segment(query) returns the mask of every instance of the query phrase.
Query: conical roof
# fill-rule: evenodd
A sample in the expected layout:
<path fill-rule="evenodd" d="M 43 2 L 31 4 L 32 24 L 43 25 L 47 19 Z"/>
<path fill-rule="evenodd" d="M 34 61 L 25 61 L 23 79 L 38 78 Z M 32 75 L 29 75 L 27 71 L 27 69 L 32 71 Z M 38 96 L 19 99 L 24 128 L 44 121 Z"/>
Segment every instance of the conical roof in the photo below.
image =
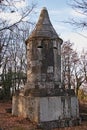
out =
<path fill-rule="evenodd" d="M 38 22 L 37 23 L 35 28 L 29 37 L 29 39 L 34 38 L 41 37 L 44 38 L 42 37 L 47 38 L 51 38 L 52 39 L 59 38 L 58 35 L 52 25 L 50 21 L 50 20 L 47 9 L 44 7 L 41 11 Z"/>

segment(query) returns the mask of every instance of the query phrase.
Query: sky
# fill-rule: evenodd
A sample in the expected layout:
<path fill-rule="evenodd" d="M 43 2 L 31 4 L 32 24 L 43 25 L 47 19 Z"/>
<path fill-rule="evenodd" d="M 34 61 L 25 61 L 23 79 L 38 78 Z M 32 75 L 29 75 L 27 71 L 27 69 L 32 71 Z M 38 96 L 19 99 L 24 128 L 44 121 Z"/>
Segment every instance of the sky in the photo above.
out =
<path fill-rule="evenodd" d="M 34 3 L 38 4 L 36 6 L 36 17 L 34 17 L 34 19 L 37 23 L 40 13 L 41 9 L 44 7 L 46 7 L 48 11 L 50 18 L 52 24 L 56 31 L 63 40 L 64 41 L 70 40 L 71 43 L 75 43 L 74 44 L 73 48 L 77 51 L 80 52 L 84 49 L 85 50 L 87 50 L 87 36 L 87 31 L 81 28 L 82 29 L 79 29 L 69 24 L 64 23 L 63 21 L 68 21 L 73 17 L 77 19 L 83 18 L 84 20 L 85 16 L 80 13 L 77 12 L 70 7 L 69 4 L 72 1 L 70 0 L 29 0 L 29 4 Z M 82 35 L 86 36 L 86 37 L 83 37 Z"/>
<path fill-rule="evenodd" d="M 36 4 L 36 6 L 34 10 L 35 10 L 35 14 L 32 14 L 31 20 L 35 22 L 36 23 L 38 21 L 41 10 L 44 7 L 46 7 L 48 11 L 50 19 L 52 24 L 59 36 L 59 37 L 63 39 L 63 41 L 68 41 L 69 39 L 71 43 L 74 43 L 74 47 L 73 45 L 74 50 L 78 51 L 80 53 L 83 49 L 86 50 L 87 50 L 87 30 L 85 30 L 81 28 L 79 29 L 69 24 L 64 23 L 63 21 L 68 21 L 72 18 L 78 19 L 82 18 L 83 19 L 87 19 L 87 17 L 86 17 L 80 13 L 79 13 L 72 9 L 69 5 L 71 2 L 71 0 L 21 0 L 21 2 L 17 1 L 19 0 L 14 0 L 17 2 L 15 2 L 15 6 L 19 8 L 22 7 L 22 8 L 26 6 L 27 5 L 31 5 L 32 3 Z M 0 18 L 6 19 L 6 21 L 8 17 L 9 21 L 10 24 L 16 21 L 21 18 L 21 15 L 16 12 L 9 15 L 9 13 L 7 12 L 3 13 L 5 12 L 0 12 Z M 85 37 L 81 36 L 84 35 Z"/>

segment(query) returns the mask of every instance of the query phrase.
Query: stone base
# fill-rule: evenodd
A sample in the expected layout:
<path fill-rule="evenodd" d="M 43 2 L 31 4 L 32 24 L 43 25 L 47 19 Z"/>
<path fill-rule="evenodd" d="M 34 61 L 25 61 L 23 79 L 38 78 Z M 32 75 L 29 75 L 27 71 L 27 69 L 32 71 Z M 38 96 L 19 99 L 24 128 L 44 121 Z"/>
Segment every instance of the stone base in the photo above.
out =
<path fill-rule="evenodd" d="M 36 122 L 40 127 L 55 128 L 71 126 L 78 125 L 80 122 L 79 114 L 79 110 L 78 101 L 76 96 L 61 96 L 45 97 L 32 97 L 20 95 L 18 96 L 13 96 L 12 105 L 12 114 L 16 116 L 20 116 L 28 118 L 33 122 Z"/>
<path fill-rule="evenodd" d="M 39 124 L 38 123 L 38 128 L 44 128 L 45 130 L 48 129 L 48 130 L 54 128 L 62 128 L 66 127 L 77 126 L 81 124 L 81 122 L 80 118 L 76 119 L 69 119 L 57 120 L 53 121 L 43 122 Z"/>

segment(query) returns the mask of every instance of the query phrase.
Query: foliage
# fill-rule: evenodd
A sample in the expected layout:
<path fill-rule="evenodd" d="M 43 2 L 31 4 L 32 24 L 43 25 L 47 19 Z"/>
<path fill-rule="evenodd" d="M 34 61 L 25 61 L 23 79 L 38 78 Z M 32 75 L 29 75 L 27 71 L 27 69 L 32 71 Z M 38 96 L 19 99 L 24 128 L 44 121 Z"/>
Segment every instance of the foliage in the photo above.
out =
<path fill-rule="evenodd" d="M 21 85 L 21 81 L 23 86 L 24 85 L 26 81 L 26 74 L 22 72 L 16 72 L 18 73 L 12 72 L 11 68 L 7 73 L 1 75 L 1 84 L 2 88 L 0 94 L 0 99 L 10 99 L 12 95 L 13 95 L 16 90 L 20 89 Z M 16 85 L 15 83 L 16 81 Z"/>
<path fill-rule="evenodd" d="M 84 93 L 86 92 L 82 89 L 80 89 L 78 93 L 78 97 L 80 101 L 87 101 L 87 93 Z"/>
<path fill-rule="evenodd" d="M 78 93 L 78 96 L 79 100 L 83 100 L 84 98 L 84 93 L 83 89 L 80 89 Z"/>

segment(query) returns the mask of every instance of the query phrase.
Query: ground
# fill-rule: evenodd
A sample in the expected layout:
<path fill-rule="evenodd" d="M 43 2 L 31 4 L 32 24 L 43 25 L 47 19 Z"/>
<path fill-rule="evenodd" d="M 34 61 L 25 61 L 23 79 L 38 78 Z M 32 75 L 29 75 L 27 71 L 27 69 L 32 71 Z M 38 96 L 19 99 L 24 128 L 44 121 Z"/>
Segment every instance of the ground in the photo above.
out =
<path fill-rule="evenodd" d="M 11 115 L 11 101 L 7 102 L 6 101 L 4 102 L 0 102 L 0 130 L 42 130 L 38 128 L 35 123 L 30 122 L 30 120 L 29 119 L 25 119 L 21 117 L 16 117 Z M 87 121 L 82 121 L 80 126 L 62 128 L 54 129 L 55 130 L 87 130 Z"/>

